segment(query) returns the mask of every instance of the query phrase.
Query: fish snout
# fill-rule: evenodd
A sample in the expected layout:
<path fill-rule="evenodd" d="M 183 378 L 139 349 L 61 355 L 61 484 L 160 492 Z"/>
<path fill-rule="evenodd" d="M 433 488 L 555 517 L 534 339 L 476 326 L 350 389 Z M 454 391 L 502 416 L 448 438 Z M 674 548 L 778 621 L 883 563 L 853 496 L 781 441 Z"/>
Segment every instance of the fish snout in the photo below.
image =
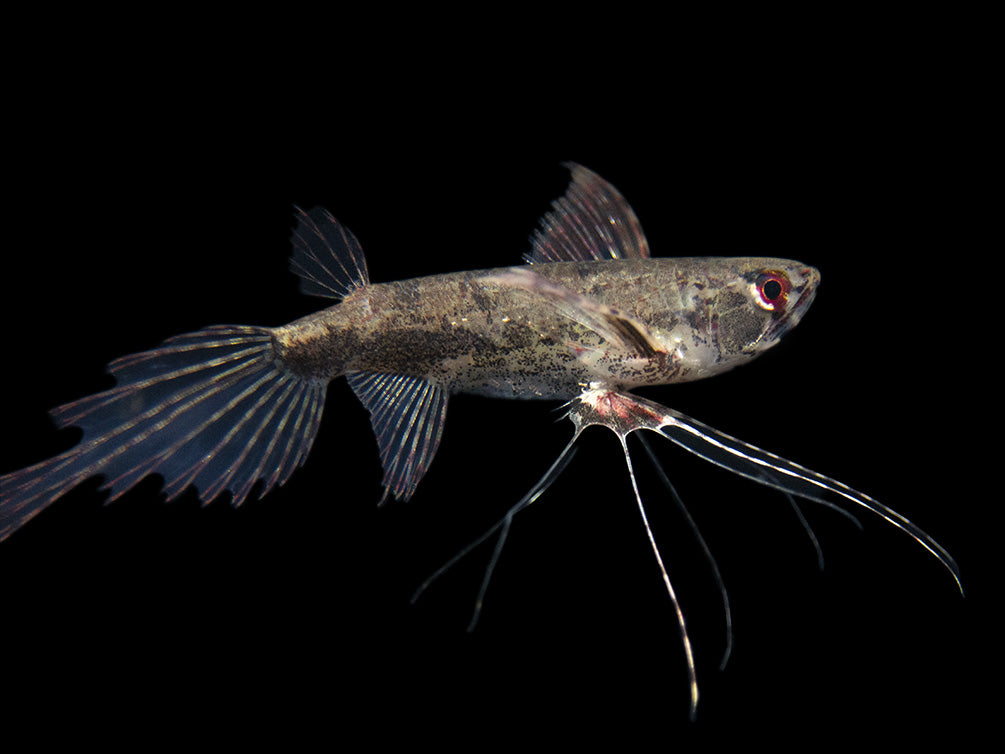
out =
<path fill-rule="evenodd" d="M 790 297 L 791 304 L 788 311 L 783 319 L 789 328 L 797 324 L 810 306 L 814 298 L 821 279 L 820 272 L 814 267 L 801 265 L 791 270 L 794 274 L 792 282 L 793 286 Z"/>

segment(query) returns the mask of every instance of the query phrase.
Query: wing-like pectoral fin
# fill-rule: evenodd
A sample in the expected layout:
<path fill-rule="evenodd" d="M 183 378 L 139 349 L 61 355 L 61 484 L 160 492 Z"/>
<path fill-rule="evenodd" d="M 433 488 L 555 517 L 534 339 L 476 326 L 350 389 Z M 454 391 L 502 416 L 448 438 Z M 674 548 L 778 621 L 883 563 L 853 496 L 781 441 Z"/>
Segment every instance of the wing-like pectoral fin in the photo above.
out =
<path fill-rule="evenodd" d="M 538 298 L 542 303 L 552 308 L 565 317 L 595 332 L 615 347 L 631 357 L 650 358 L 661 349 L 644 323 L 590 296 L 576 292 L 526 268 L 512 268 L 483 278 L 482 282 L 518 289 Z"/>

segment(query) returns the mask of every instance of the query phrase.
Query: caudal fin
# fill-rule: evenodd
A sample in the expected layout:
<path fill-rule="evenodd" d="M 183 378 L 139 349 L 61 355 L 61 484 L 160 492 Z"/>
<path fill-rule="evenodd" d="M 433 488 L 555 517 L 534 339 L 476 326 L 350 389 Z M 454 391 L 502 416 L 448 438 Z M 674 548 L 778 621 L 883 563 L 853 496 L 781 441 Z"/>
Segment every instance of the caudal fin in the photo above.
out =
<path fill-rule="evenodd" d="M 52 416 L 59 426 L 79 425 L 85 433 L 77 446 L 49 460 L 0 477 L 0 541 L 62 495 L 91 475 L 101 474 L 113 500 L 149 474 L 161 474 L 168 500 L 191 485 L 197 488 L 201 500 L 208 502 L 225 490 L 231 490 L 234 505 L 242 503 L 258 479 L 264 480 L 260 495 L 282 482 L 302 463 L 311 447 L 322 412 L 327 383 L 290 374 L 273 356 L 271 329 L 247 326 L 218 326 L 172 338 L 156 349 L 115 360 L 108 368 L 120 383 L 114 388 L 53 409 Z"/>

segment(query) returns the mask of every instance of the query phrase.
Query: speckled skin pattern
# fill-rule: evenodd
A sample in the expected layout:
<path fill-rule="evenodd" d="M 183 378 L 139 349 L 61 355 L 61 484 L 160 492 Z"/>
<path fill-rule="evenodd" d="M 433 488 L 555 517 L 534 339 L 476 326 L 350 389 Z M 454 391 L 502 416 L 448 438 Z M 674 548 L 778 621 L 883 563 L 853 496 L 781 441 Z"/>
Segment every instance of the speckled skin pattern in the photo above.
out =
<path fill-rule="evenodd" d="M 570 399 L 590 387 L 618 390 L 699 379 L 731 368 L 759 354 L 795 325 L 810 303 L 820 276 L 815 269 L 787 259 L 745 258 L 629 259 L 538 264 L 516 268 L 460 272 L 365 286 L 353 291 L 339 304 L 274 330 L 274 356 L 294 373 L 323 381 L 354 370 L 421 376 L 449 390 L 510 398 Z M 602 320 L 630 323 L 627 330 L 639 336 L 627 342 L 604 336 L 587 317 L 578 317 L 578 293 L 603 306 Z M 759 284 L 766 274 L 782 277 L 788 286 L 779 301 L 764 302 Z M 547 280 L 548 296 L 519 280 Z M 569 302 L 554 291 L 570 292 Z"/>

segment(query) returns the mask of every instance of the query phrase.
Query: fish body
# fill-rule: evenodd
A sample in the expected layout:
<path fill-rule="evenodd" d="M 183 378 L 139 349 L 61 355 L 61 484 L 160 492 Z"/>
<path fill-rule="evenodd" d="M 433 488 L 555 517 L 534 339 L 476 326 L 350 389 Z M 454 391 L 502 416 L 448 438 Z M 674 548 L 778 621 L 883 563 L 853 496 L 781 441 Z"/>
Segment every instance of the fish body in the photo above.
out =
<path fill-rule="evenodd" d="M 591 386 L 621 390 L 701 379 L 728 370 L 773 346 L 784 332 L 796 324 L 812 300 L 820 274 L 794 261 L 768 258 L 707 258 L 590 260 L 462 272 L 363 286 L 351 292 L 341 303 L 275 330 L 275 356 L 300 375 L 327 380 L 349 372 L 375 372 L 411 375 L 442 386 L 450 393 L 473 393 L 502 398 L 568 400 Z M 758 281 L 773 273 L 790 281 L 792 305 L 780 314 L 764 307 Z"/>
<path fill-rule="evenodd" d="M 152 473 L 161 476 L 168 500 L 192 486 L 206 503 L 228 490 L 237 506 L 256 488 L 260 496 L 284 481 L 307 458 L 322 415 L 328 383 L 342 375 L 369 412 L 384 472 L 385 495 L 409 500 L 436 455 L 451 395 L 463 392 L 506 398 L 564 400 L 574 437 L 537 483 L 499 522 L 424 583 L 420 591 L 455 561 L 494 534 L 497 542 L 476 603 L 474 622 L 514 516 L 540 497 L 563 469 L 583 428 L 596 424 L 612 430 L 619 438 L 642 521 L 677 617 L 688 666 L 692 717 L 699 699 L 695 665 L 682 611 L 646 517 L 626 441 L 630 433 L 660 435 L 703 459 L 786 495 L 834 507 L 848 503 L 873 513 L 904 532 L 937 558 L 960 584 L 959 570 L 948 552 L 908 519 L 861 492 L 631 393 L 634 388 L 703 379 L 744 364 L 771 347 L 803 317 L 821 279 L 816 269 L 792 260 L 768 258 L 650 258 L 648 244 L 631 207 L 611 185 L 587 169 L 573 165 L 570 186 L 544 218 L 522 266 L 445 274 L 387 283 L 371 283 L 359 241 L 326 210 L 298 211 L 291 263 L 305 293 L 335 300 L 329 307 L 280 328 L 240 325 L 217 326 L 171 338 L 155 349 L 118 359 L 109 365 L 117 386 L 52 410 L 58 426 L 78 425 L 84 434 L 77 446 L 32 466 L 0 476 L 0 540 L 11 535 L 51 503 L 91 475 L 101 475 L 112 500 Z M 730 626 L 728 600 L 722 587 L 727 630 Z M 670 482 L 656 466 L 672 497 L 678 498 Z"/>

